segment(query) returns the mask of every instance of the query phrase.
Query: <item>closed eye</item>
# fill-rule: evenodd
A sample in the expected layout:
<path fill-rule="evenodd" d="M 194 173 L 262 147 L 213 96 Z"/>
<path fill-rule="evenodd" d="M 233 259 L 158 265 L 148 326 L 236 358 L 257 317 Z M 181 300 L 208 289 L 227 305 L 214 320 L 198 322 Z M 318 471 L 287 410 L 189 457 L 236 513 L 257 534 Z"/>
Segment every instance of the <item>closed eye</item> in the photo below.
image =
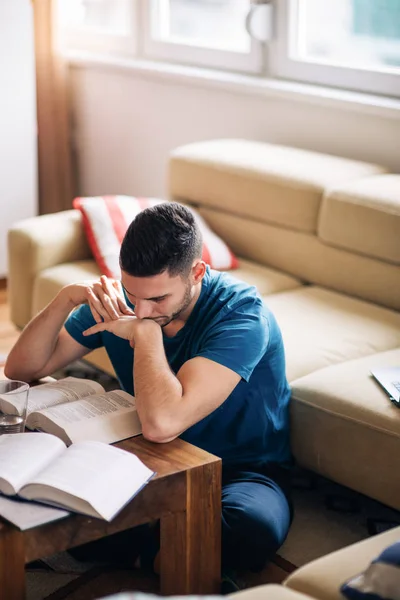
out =
<path fill-rule="evenodd" d="M 152 302 L 159 303 L 166 299 L 167 298 L 169 294 L 168 294 L 158 297 L 148 298 L 144 298 L 144 300 L 150 301 Z M 132 294 L 122 285 L 122 287 L 132 303 L 133 304 L 135 304 L 136 297 Z"/>

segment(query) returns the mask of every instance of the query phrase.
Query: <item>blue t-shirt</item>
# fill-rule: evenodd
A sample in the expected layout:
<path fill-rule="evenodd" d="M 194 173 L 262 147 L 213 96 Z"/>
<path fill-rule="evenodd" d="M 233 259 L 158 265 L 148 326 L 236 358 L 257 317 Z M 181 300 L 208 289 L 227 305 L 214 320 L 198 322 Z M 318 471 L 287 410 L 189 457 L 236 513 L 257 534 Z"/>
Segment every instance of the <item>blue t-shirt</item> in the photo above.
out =
<path fill-rule="evenodd" d="M 210 359 L 231 369 L 241 376 L 241 380 L 225 402 L 209 415 L 183 432 L 181 438 L 222 458 L 224 465 L 242 465 L 265 466 L 271 463 L 288 463 L 290 459 L 289 438 L 289 409 L 290 389 L 286 379 L 284 348 L 280 330 L 274 317 L 265 305 L 255 288 L 237 280 L 229 274 L 217 272 L 207 268 L 200 295 L 184 327 L 173 337 L 163 336 L 166 358 L 175 375 L 187 360 L 200 356 Z M 86 338 L 82 335 L 83 331 L 95 324 L 88 305 L 83 305 L 70 315 L 65 325 L 68 332 L 77 342 L 91 349 L 104 346 L 112 363 L 122 388 L 134 395 L 132 372 L 134 352 L 127 341 L 105 331 Z M 207 394 L 207 385 L 205 381 L 203 394 Z"/>

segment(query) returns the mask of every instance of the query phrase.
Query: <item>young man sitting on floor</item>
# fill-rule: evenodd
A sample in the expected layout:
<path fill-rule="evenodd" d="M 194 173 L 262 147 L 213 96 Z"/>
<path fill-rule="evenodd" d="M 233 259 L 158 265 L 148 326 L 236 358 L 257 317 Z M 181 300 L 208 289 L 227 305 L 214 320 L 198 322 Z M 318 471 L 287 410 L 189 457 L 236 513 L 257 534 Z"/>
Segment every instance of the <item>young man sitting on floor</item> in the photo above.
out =
<path fill-rule="evenodd" d="M 222 509 L 222 569 L 260 569 L 275 553 L 286 537 L 291 519 L 288 479 L 290 458 L 289 439 L 289 387 L 286 379 L 284 349 L 280 330 L 275 319 L 254 288 L 226 274 L 211 270 L 202 260 L 202 236 L 191 211 L 177 203 L 168 202 L 143 210 L 131 223 L 123 241 L 120 253 L 121 283 L 102 276 L 99 282 L 72 284 L 64 287 L 49 305 L 27 325 L 8 357 L 5 372 L 8 377 L 29 381 L 49 375 L 100 346 L 105 346 L 123 390 L 134 394 L 144 436 L 153 442 L 164 443 L 179 437 L 222 458 L 223 464 Z"/>

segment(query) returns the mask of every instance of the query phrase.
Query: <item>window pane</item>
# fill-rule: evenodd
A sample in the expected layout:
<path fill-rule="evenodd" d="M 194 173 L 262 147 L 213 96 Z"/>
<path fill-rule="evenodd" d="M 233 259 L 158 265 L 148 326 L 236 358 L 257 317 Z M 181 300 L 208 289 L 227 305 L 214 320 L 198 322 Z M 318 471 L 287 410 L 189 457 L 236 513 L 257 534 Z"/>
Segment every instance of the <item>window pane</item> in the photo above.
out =
<path fill-rule="evenodd" d="M 104 33 L 116 35 L 129 35 L 132 31 L 130 13 L 130 5 L 132 0 L 59 0 L 58 5 L 58 17 L 62 26 L 82 29 L 83 28 L 91 32 Z"/>
<path fill-rule="evenodd" d="M 298 30 L 296 54 L 299 58 L 343 66 L 365 68 L 376 70 L 400 69 L 400 0 L 298 0 Z"/>
<path fill-rule="evenodd" d="M 249 0 L 152 0 L 152 29 L 153 37 L 162 41 L 185 43 L 196 46 L 241 52 L 250 52 L 250 40 L 245 28 L 245 20 L 249 7 Z"/>

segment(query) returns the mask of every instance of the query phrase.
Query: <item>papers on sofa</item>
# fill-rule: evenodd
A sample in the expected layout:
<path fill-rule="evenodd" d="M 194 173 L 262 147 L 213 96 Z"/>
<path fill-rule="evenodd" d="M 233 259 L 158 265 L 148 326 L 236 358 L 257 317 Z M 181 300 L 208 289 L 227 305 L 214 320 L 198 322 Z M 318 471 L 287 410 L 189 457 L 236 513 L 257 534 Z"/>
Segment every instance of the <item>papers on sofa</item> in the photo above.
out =
<path fill-rule="evenodd" d="M 71 377 L 61 380 L 32 387 L 29 392 L 27 425 L 28 429 L 35 429 L 56 435 L 68 445 L 74 443 L 85 440 L 93 440 L 108 443 L 113 443 L 141 433 L 141 426 L 135 404 L 135 398 L 126 392 L 119 390 L 106 392 L 98 382 Z M 12 404 L 9 396 L 0 396 L 0 405 L 3 411 L 11 410 Z"/>
<path fill-rule="evenodd" d="M 10 496 L 17 495 L 22 498 L 43 503 L 110 521 L 142 488 L 154 474 L 134 454 L 100 442 L 91 441 L 74 444 L 68 447 L 57 437 L 49 434 L 32 432 L 33 433 L 7 434 L 0 436 L 0 492 Z"/>

